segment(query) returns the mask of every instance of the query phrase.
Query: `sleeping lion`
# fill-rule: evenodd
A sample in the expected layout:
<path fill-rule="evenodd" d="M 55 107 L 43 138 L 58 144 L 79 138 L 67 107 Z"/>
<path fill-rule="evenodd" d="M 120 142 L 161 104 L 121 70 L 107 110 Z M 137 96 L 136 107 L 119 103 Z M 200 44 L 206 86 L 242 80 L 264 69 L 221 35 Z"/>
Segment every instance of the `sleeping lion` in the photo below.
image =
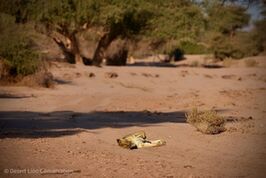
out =
<path fill-rule="evenodd" d="M 162 140 L 156 140 L 152 141 L 146 140 L 146 135 L 144 131 L 140 131 L 138 132 L 124 136 L 122 139 L 117 139 L 117 141 L 118 145 L 124 148 L 131 149 L 135 149 L 147 147 L 154 147 L 161 146 L 166 144 L 166 142 Z"/>

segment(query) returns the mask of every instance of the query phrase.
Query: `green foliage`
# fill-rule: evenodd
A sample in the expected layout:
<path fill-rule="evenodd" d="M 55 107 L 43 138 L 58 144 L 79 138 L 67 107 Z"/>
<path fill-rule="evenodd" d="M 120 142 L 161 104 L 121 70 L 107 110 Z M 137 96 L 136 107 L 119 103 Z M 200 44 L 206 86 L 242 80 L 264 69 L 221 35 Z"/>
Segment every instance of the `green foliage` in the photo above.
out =
<path fill-rule="evenodd" d="M 226 58 L 240 59 L 244 57 L 258 55 L 261 50 L 261 48 L 258 41 L 253 39 L 253 34 L 246 32 L 239 32 L 234 36 L 233 37 L 222 35 L 217 35 L 213 40 L 211 44 L 213 52 L 214 52 L 216 58 L 223 60 Z"/>
<path fill-rule="evenodd" d="M 193 108 L 191 112 L 187 113 L 186 116 L 187 122 L 194 126 L 195 127 L 201 132 L 205 134 L 217 134 L 226 130 L 224 126 L 225 125 L 225 121 L 223 117 L 219 116 L 216 111 L 212 110 L 206 111 L 200 111 L 196 108 Z"/>
<path fill-rule="evenodd" d="M 263 49 L 262 45 L 260 40 L 259 40 L 254 37 L 254 33 L 250 32 L 238 32 L 236 35 L 233 45 L 236 46 L 238 46 L 241 51 L 243 52 L 245 57 L 250 56 L 255 56 L 259 54 Z"/>
<path fill-rule="evenodd" d="M 14 16 L 16 22 L 26 23 L 28 21 L 33 21 L 44 26 L 48 35 L 52 36 L 55 32 L 59 33 L 70 40 L 72 45 L 68 50 L 66 43 L 64 47 L 73 56 L 80 52 L 77 37 L 80 32 L 90 28 L 93 32 L 91 39 L 103 47 L 100 51 L 106 50 L 113 40 L 118 38 L 127 39 L 148 39 L 151 41 L 164 41 L 155 52 L 162 52 L 167 54 L 171 54 L 177 49 L 188 54 L 201 54 L 213 52 L 217 58 L 223 59 L 228 57 L 237 58 L 241 58 L 245 56 L 256 55 L 265 48 L 265 19 L 257 22 L 252 36 L 245 34 L 238 30 L 249 24 L 250 16 L 246 13 L 246 9 L 234 0 L 229 0 L 224 3 L 220 0 L 204 0 L 200 1 L 182 0 L 115 0 L 16 0 L 10 1 L 0 0 L 0 11 Z M 57 44 L 62 45 L 62 43 Z"/>
<path fill-rule="evenodd" d="M 36 1 L 32 0 L 29 0 L 27 4 L 27 17 L 43 24 L 50 30 L 55 30 L 60 33 L 64 35 L 68 35 L 79 32 L 87 28 L 95 27 L 99 27 L 99 30 L 108 31 L 112 31 L 123 33 L 123 35 L 130 35 L 139 33 L 141 29 L 145 26 L 147 20 L 150 14 L 146 7 L 147 7 L 145 0 L 133 1 L 105 0 L 98 1 L 96 0 L 62 0 L 58 1 L 50 0 L 40 0 Z"/>
<path fill-rule="evenodd" d="M 232 45 L 232 43 L 226 38 L 221 37 L 214 41 L 213 45 L 213 49 L 215 58 L 222 60 L 224 60 L 226 58 L 240 59 L 244 57 L 244 53 L 236 46 Z"/>
<path fill-rule="evenodd" d="M 208 49 L 204 46 L 202 44 L 198 44 L 194 42 L 195 43 L 188 41 L 182 41 L 180 44 L 180 49 L 182 49 L 183 50 L 185 54 L 206 54 L 208 51 Z"/>
<path fill-rule="evenodd" d="M 240 59 L 246 56 L 257 55 L 259 50 L 258 46 L 255 41 L 251 39 L 251 35 L 245 32 L 238 31 L 242 28 L 249 24 L 250 16 L 246 11 L 244 7 L 236 3 L 225 3 L 223 6 L 221 1 L 217 0 L 209 1 L 211 0 L 204 0 L 204 7 L 207 14 L 207 19 L 208 21 L 207 26 L 207 30 L 205 33 L 203 41 L 209 45 L 213 52 L 215 57 L 222 60 L 226 58 Z"/>
<path fill-rule="evenodd" d="M 159 3 L 154 5 L 154 11 L 156 12 L 155 17 L 151 22 L 151 30 L 147 32 L 152 38 L 167 39 L 184 40 L 188 39 L 193 40 L 198 40 L 200 35 L 204 32 L 205 26 L 206 21 L 203 13 L 199 7 L 195 4 L 188 1 L 183 1 L 181 0 L 177 1 L 173 1 L 164 1 L 164 5 Z"/>
<path fill-rule="evenodd" d="M 153 3 L 143 0 L 134 1 L 108 0 L 62 0 L 58 1 L 50 0 L 29 0 L 25 2 L 25 6 L 22 10 L 26 12 L 26 19 L 35 21 L 38 25 L 39 31 L 44 33 L 53 38 L 67 58 L 75 58 L 76 62 L 79 61 L 81 56 L 77 37 L 82 32 L 90 28 L 95 30 L 95 36 L 100 36 L 93 39 L 98 39 L 98 44 L 95 51 L 93 59 L 95 65 L 99 65 L 103 57 L 103 51 L 107 49 L 111 42 L 119 37 L 128 39 L 133 38 L 144 30 L 147 25 L 152 13 L 149 9 L 149 6 Z M 7 13 L 14 15 L 22 9 L 14 7 L 15 11 L 7 10 Z M 65 43 L 65 38 L 70 42 L 69 44 Z M 18 1 L 18 4 L 23 4 L 22 1 Z M 10 6 L 5 3 L 6 8 Z"/>
<path fill-rule="evenodd" d="M 214 0 L 215 1 L 208 1 L 208 6 L 207 10 L 208 18 L 208 30 L 211 30 L 223 33 L 224 34 L 230 34 L 236 30 L 248 25 L 250 19 L 250 15 L 246 13 L 246 9 L 243 7 L 239 5 L 234 4 L 230 4 L 222 6 L 221 4 Z"/>
<path fill-rule="evenodd" d="M 266 35 L 265 31 L 266 27 L 266 1 L 263 6 L 264 9 L 263 10 L 261 13 L 262 17 L 263 18 L 259 20 L 254 23 L 254 27 L 255 27 L 252 32 L 253 32 L 253 38 L 252 40 L 257 42 L 257 44 L 259 47 L 260 51 L 266 50 Z"/>
<path fill-rule="evenodd" d="M 85 24 L 90 25 L 94 24 L 98 22 L 99 12 L 99 5 L 98 1 L 94 0 L 62 0 L 58 1 L 50 0 L 41 0 L 35 1 L 33 0 L 28 3 L 29 12 L 28 10 L 28 18 L 32 19 L 47 25 L 49 28 L 54 29 L 63 34 L 70 34 L 82 29 Z"/>
<path fill-rule="evenodd" d="M 144 0 L 134 1 L 122 1 L 116 0 L 110 1 L 110 0 L 101 5 L 101 13 L 100 17 L 102 25 L 107 29 L 111 29 L 116 28 L 122 31 L 120 32 L 122 33 L 126 33 L 123 35 L 127 35 L 126 32 L 129 35 L 137 34 L 141 32 L 142 29 L 146 27 L 148 21 L 151 17 L 152 13 L 150 8 L 148 6 L 152 5 Z"/>
<path fill-rule="evenodd" d="M 26 33 L 23 33 L 24 27 L 14 23 L 15 19 L 9 16 L 4 14 L 0 14 L 0 56 L 2 59 L 4 64 L 8 69 L 9 75 L 15 76 L 20 75 L 24 76 L 35 73 L 39 67 L 39 57 L 36 51 L 33 50 L 32 47 L 33 44 L 29 37 Z"/>
<path fill-rule="evenodd" d="M 38 54 L 30 49 L 29 48 L 29 43 L 30 42 L 25 39 L 18 39 L 15 41 L 10 40 L 6 41 L 1 41 L 5 43 L 6 44 L 0 44 L 0 56 L 5 59 L 3 59 L 6 64 L 10 69 L 10 74 L 15 76 L 18 75 L 22 75 L 24 76 L 35 73 L 38 69 L 39 63 L 38 58 Z"/>

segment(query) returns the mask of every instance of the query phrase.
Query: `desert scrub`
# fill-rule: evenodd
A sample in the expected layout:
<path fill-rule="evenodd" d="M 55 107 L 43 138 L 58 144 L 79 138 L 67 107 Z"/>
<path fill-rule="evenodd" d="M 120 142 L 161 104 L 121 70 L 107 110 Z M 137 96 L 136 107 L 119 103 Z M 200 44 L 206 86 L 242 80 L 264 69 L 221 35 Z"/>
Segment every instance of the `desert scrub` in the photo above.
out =
<path fill-rule="evenodd" d="M 199 61 L 193 61 L 190 63 L 190 67 L 199 67 L 200 65 Z"/>
<path fill-rule="evenodd" d="M 226 67 L 230 67 L 238 63 L 236 62 L 238 61 L 231 59 L 233 58 L 227 58 L 223 60 L 223 66 Z"/>
<path fill-rule="evenodd" d="M 256 60 L 252 59 L 248 59 L 246 60 L 245 61 L 245 66 L 248 67 L 254 67 L 258 66 L 258 62 Z"/>
<path fill-rule="evenodd" d="M 7 40 L 6 39 L 5 44 L 1 45 L 0 50 L 0 56 L 4 59 L 2 59 L 4 64 L 9 68 L 9 74 L 13 76 L 21 75 L 24 76 L 32 74 L 34 74 L 38 69 L 40 61 L 39 58 L 38 53 L 31 49 L 30 46 L 30 41 L 26 39 L 17 39 L 16 42 L 12 40 Z"/>
<path fill-rule="evenodd" d="M 219 116 L 216 111 L 212 110 L 204 111 L 200 111 L 196 108 L 193 108 L 191 112 L 186 113 L 186 118 L 187 122 L 194 126 L 199 131 L 205 134 L 217 134 L 222 132 L 226 130 L 224 126 L 225 125 L 225 121 L 223 117 Z"/>
<path fill-rule="evenodd" d="M 39 67 L 40 61 L 39 55 L 36 49 L 36 46 L 30 34 L 29 27 L 25 25 L 20 25 L 15 23 L 15 18 L 11 16 L 4 14 L 0 13 L 0 57 L 1 63 L 4 68 L 5 74 L 7 77 L 26 76 L 34 73 L 38 71 Z M 2 74 L 1 72 L 1 77 L 3 77 Z"/>

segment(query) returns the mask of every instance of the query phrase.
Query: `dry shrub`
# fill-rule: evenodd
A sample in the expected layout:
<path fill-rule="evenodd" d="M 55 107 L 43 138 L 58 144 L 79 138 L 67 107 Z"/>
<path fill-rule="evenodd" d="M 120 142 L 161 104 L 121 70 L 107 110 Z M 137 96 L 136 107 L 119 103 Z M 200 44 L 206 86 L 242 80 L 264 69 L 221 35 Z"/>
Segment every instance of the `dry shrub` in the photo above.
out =
<path fill-rule="evenodd" d="M 55 82 L 52 73 L 45 71 L 41 71 L 29 76 L 23 77 L 21 81 L 17 83 L 19 84 L 32 87 L 38 87 L 53 88 L 55 84 Z"/>
<path fill-rule="evenodd" d="M 0 60 L 0 85 L 20 85 L 32 87 L 43 87 L 50 88 L 54 87 L 55 81 L 54 83 L 54 79 L 52 73 L 48 72 L 46 65 L 43 63 L 40 64 L 39 70 L 32 74 L 26 75 L 26 76 L 21 74 L 11 75 L 10 72 L 11 69 L 9 65 L 8 65 L 2 60 Z"/>
<path fill-rule="evenodd" d="M 32 87 L 41 87 L 52 88 L 54 85 L 54 80 L 53 75 L 49 72 L 45 70 L 42 70 L 30 75 L 25 76 L 21 75 L 10 75 L 8 66 L 3 65 L 2 66 L 0 61 L 0 63 L 0 85 L 17 85 L 21 86 L 20 85 Z"/>
<path fill-rule="evenodd" d="M 256 60 L 252 59 L 248 59 L 246 60 L 245 61 L 245 66 L 248 67 L 254 67 L 258 66 L 258 62 Z"/>
<path fill-rule="evenodd" d="M 55 84 L 55 82 L 53 76 L 50 72 L 45 72 L 41 71 L 34 74 L 25 76 L 18 75 L 20 76 L 9 76 L 1 77 L 0 84 L 0 85 L 7 86 L 23 86 L 36 87 L 40 87 L 53 88 Z"/>
<path fill-rule="evenodd" d="M 190 64 L 190 67 L 199 67 L 200 65 L 199 61 L 194 61 L 196 60 L 192 61 Z"/>
<path fill-rule="evenodd" d="M 198 109 L 197 108 L 193 108 L 191 112 L 187 113 L 186 116 L 187 122 L 197 128 L 197 130 L 205 134 L 217 134 L 222 132 L 226 130 L 224 126 L 225 125 L 225 121 L 223 117 L 219 116 L 216 111 L 212 110 L 206 111 L 198 111 Z"/>
<path fill-rule="evenodd" d="M 223 66 L 226 67 L 230 67 L 236 64 L 237 62 L 238 61 L 231 59 L 233 58 L 227 58 L 223 60 Z"/>

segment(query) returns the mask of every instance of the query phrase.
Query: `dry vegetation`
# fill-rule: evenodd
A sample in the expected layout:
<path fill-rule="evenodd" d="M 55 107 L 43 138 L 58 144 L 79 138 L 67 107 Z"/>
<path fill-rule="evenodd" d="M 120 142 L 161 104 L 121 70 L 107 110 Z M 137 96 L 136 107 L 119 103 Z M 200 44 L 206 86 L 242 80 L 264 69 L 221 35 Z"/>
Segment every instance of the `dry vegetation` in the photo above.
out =
<path fill-rule="evenodd" d="M 246 62 L 245 63 L 246 67 L 255 67 L 259 64 L 258 63 L 256 60 L 252 59 L 248 59 L 244 61 Z"/>
<path fill-rule="evenodd" d="M 225 125 L 225 121 L 223 117 L 219 116 L 216 111 L 212 110 L 204 111 L 200 111 L 196 108 L 193 108 L 191 111 L 186 114 L 186 116 L 187 122 L 197 128 L 197 130 L 205 134 L 217 134 L 225 131 L 226 130 L 224 126 Z"/>

